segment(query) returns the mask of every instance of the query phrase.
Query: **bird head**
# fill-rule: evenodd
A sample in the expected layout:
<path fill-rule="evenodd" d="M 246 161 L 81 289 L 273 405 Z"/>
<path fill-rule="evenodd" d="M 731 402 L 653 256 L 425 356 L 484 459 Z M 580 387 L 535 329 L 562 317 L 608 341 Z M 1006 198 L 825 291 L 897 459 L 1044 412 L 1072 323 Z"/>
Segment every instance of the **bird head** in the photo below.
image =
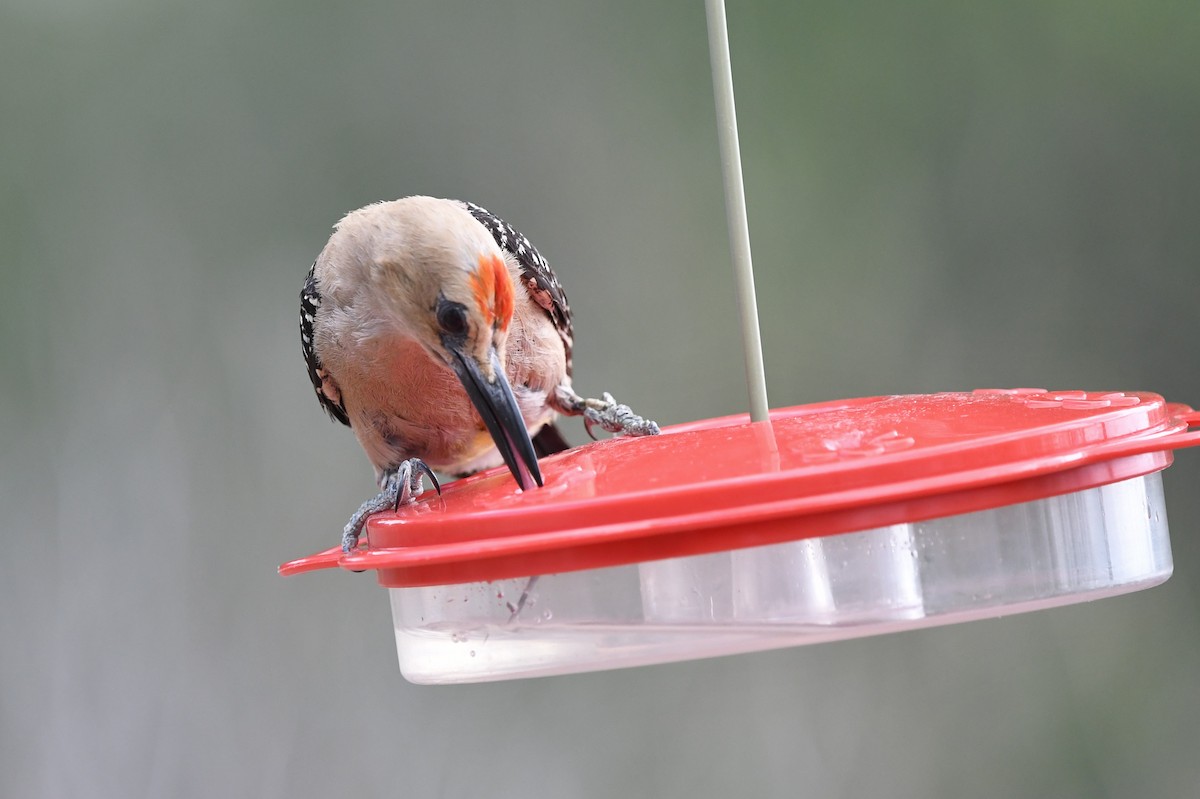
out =
<path fill-rule="evenodd" d="M 501 251 L 492 236 L 455 202 L 415 197 L 370 207 L 371 217 L 354 222 L 370 229 L 369 237 L 373 252 L 364 260 L 376 274 L 367 282 L 381 290 L 374 300 L 391 306 L 390 318 L 401 320 L 406 334 L 420 342 L 431 356 L 453 371 L 486 427 L 503 460 L 522 489 L 528 490 L 543 484 L 533 445 L 505 372 L 507 342 L 514 311 L 515 285 Z"/>

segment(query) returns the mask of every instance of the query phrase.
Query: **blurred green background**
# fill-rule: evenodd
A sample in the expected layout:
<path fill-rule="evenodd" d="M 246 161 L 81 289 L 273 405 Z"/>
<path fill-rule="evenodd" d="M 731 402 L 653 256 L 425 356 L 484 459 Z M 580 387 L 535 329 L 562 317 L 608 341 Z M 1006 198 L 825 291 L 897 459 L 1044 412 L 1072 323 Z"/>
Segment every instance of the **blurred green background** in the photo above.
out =
<path fill-rule="evenodd" d="M 374 490 L 370 468 L 350 433 L 324 418 L 303 369 L 296 326 L 300 282 L 340 214 L 371 201 L 418 193 L 472 199 L 516 224 L 557 267 L 577 313 L 576 387 L 587 394 L 606 389 L 665 424 L 738 411 L 745 403 L 719 176 L 703 9 L 699 2 L 197 2 L 129 0 L 0 0 L 0 492 L 7 554 L 0 562 L 0 794 L 9 797 L 643 796 L 1182 797 L 1200 793 L 1200 458 L 1186 450 L 1165 477 L 1177 572 L 1163 588 L 1094 604 L 897 636 L 636 670 L 479 686 L 424 688 L 406 684 L 397 671 L 386 596 L 370 577 L 329 572 L 282 580 L 276 564 L 333 545 L 348 512 Z M 1013 386 L 1154 390 L 1180 402 L 1200 403 L 1200 153 L 1200 3 L 1051 1 L 969 4 L 930 2 L 733 3 L 729 19 L 771 401 L 777 406 L 859 395 Z"/>

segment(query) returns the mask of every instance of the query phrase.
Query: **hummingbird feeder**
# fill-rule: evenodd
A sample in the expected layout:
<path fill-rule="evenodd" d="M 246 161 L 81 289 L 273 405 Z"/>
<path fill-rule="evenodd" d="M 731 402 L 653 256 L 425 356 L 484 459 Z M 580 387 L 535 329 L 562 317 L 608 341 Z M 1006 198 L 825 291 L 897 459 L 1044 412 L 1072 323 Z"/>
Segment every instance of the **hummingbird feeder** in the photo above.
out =
<path fill-rule="evenodd" d="M 367 521 L 364 547 L 345 554 L 338 547 L 280 566 L 283 575 L 329 568 L 373 572 L 389 593 L 401 672 L 412 682 L 437 684 L 487 681 L 635 666 L 823 642 L 998 616 L 1096 599 L 1155 586 L 1171 576 L 1172 562 L 1161 477 L 1175 449 L 1200 445 L 1200 413 L 1150 392 L 1017 389 L 842 400 L 768 411 L 750 268 L 723 3 L 707 0 L 709 27 L 732 248 L 738 276 L 752 413 L 667 427 L 656 437 L 601 440 L 541 460 L 545 487 L 522 492 L 503 467 L 474 475 Z"/>

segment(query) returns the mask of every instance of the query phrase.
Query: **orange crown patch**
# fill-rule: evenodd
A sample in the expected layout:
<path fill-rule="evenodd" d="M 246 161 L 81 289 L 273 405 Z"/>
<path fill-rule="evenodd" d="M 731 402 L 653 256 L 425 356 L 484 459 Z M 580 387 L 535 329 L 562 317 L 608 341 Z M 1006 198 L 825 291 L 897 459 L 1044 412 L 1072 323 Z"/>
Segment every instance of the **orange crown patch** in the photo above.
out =
<path fill-rule="evenodd" d="M 513 312 L 513 289 L 512 282 L 504 262 L 494 254 L 485 254 L 480 256 L 478 269 L 471 274 L 471 284 L 476 304 L 489 325 L 496 326 L 503 330 L 508 328 Z"/>

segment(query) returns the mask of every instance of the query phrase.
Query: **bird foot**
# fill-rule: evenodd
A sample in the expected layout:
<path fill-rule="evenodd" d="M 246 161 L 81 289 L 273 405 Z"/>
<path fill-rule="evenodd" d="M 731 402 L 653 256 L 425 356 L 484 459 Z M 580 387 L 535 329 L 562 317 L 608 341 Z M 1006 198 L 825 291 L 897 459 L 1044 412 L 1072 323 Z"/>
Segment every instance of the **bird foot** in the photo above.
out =
<path fill-rule="evenodd" d="M 342 537 L 342 551 L 348 553 L 357 548 L 359 539 L 368 517 L 375 513 L 390 508 L 397 511 L 401 505 L 413 503 L 423 490 L 422 479 L 427 475 L 440 496 L 441 490 L 440 485 L 432 470 L 420 459 L 413 458 L 402 462 L 394 471 L 386 472 L 382 480 L 380 493 L 364 502 L 352 516 L 344 529 Z"/>
<path fill-rule="evenodd" d="M 625 436 L 639 436 L 658 435 L 660 431 L 658 424 L 637 414 L 627 405 L 617 403 L 610 393 L 604 392 L 601 399 L 590 399 L 576 398 L 581 406 L 579 411 L 584 417 L 585 427 L 589 435 L 594 439 L 593 426 L 598 425 L 609 432 Z"/>

